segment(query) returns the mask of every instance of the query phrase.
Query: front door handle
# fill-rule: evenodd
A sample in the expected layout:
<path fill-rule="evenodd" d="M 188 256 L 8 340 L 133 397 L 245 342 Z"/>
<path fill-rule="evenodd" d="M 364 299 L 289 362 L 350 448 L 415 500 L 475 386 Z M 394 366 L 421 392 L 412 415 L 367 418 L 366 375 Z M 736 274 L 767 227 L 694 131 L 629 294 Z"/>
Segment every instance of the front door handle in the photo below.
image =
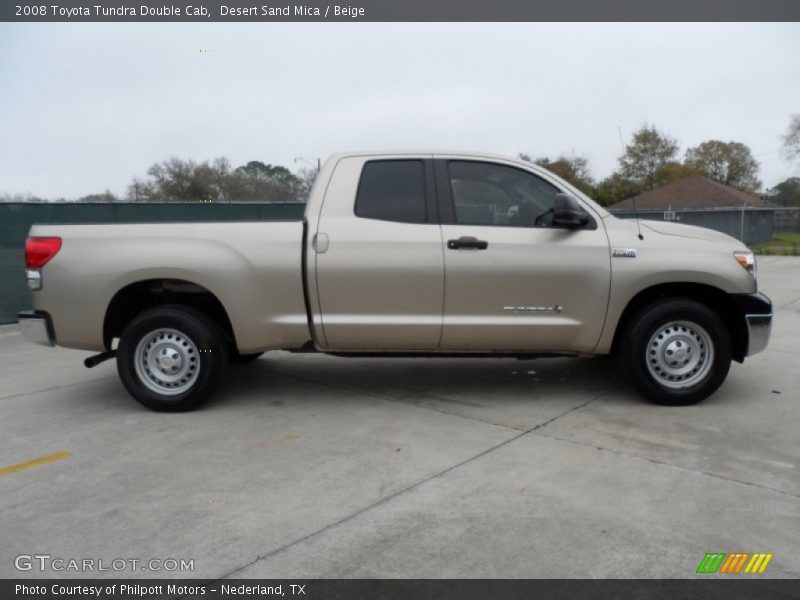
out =
<path fill-rule="evenodd" d="M 448 249 L 454 250 L 463 249 L 486 250 L 488 247 L 488 241 L 480 240 L 474 237 L 468 236 L 459 237 L 461 238 L 448 240 L 447 245 Z"/>

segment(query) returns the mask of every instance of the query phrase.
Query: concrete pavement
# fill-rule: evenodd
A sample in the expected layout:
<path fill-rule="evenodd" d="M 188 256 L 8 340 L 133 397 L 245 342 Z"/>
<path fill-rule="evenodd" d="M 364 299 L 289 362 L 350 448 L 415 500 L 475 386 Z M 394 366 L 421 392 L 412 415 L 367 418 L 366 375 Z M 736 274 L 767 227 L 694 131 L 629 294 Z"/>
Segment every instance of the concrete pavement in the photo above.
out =
<path fill-rule="evenodd" d="M 193 559 L 193 572 L 121 571 L 127 577 L 691 577 L 706 551 L 774 553 L 765 577 L 800 577 L 800 374 L 800 258 L 759 257 L 759 283 L 778 309 L 769 350 L 733 367 L 727 381 L 713 397 L 694 407 L 668 408 L 650 405 L 627 388 L 613 361 L 598 359 L 353 359 L 271 352 L 251 365 L 232 368 L 222 391 L 200 412 L 170 415 L 147 412 L 126 395 L 111 361 L 89 371 L 80 364 L 87 353 L 28 345 L 12 328 L 0 327 L 0 469 L 63 451 L 70 457 L 0 476 L 0 577 L 110 576 L 108 572 L 17 571 L 16 556 L 39 553 L 67 559 Z"/>

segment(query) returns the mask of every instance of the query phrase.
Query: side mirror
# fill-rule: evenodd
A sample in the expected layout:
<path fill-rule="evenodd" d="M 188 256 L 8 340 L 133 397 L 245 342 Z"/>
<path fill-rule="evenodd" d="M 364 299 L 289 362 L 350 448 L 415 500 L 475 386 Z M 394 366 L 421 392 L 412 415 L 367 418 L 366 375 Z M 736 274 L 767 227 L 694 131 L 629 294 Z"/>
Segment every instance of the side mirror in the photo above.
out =
<path fill-rule="evenodd" d="M 553 212 L 553 224 L 569 228 L 579 228 L 583 227 L 588 223 L 590 218 L 588 214 L 574 197 L 560 192 L 556 197 Z"/>

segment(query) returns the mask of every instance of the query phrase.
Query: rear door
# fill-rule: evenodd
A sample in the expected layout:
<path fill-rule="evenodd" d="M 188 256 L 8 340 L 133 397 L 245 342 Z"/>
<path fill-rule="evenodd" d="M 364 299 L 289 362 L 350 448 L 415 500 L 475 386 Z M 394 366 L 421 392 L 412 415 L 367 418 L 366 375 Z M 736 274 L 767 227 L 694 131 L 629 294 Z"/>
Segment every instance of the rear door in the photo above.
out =
<path fill-rule="evenodd" d="M 441 337 L 444 284 L 444 265 L 441 231 L 437 216 L 432 156 L 387 156 L 383 157 L 348 157 L 339 161 L 326 191 L 319 221 L 315 246 L 317 287 L 325 344 L 327 350 L 406 351 L 436 350 Z"/>
<path fill-rule="evenodd" d="M 594 348 L 602 330 L 607 306 L 610 281 L 610 260 L 607 236 L 601 220 L 589 210 L 592 217 L 589 225 L 577 231 L 554 226 L 551 215 L 556 195 L 562 191 L 553 180 L 512 163 L 444 157 L 436 160 L 437 191 L 440 202 L 446 278 L 443 331 L 440 350 L 564 351 L 589 352 Z"/>

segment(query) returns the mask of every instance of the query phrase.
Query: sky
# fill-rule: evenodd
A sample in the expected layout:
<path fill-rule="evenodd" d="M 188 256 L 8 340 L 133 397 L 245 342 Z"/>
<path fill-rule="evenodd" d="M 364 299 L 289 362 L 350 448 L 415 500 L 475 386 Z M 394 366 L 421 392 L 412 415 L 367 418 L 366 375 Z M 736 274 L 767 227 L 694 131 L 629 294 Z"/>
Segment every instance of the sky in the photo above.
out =
<path fill-rule="evenodd" d="M 172 156 L 200 161 L 226 155 L 235 167 L 253 159 L 298 169 L 329 153 L 350 150 L 393 149 L 472 150 L 510 155 L 525 152 L 535 157 L 574 153 L 587 156 L 593 175 L 600 180 L 616 168 L 622 145 L 641 124 L 648 123 L 678 139 L 682 152 L 710 138 L 747 144 L 761 164 L 760 177 L 766 188 L 800 172 L 800 165 L 785 162 L 779 149 L 791 115 L 800 111 L 800 24 L 659 24 L 439 23 L 429 24 L 325 23 L 217 23 L 159 24 L 137 23 L 2 23 L 0 31 L 0 194 L 30 194 L 46 198 L 75 198 L 108 190 L 122 196 L 133 177 L 143 177 L 151 164 Z"/>

